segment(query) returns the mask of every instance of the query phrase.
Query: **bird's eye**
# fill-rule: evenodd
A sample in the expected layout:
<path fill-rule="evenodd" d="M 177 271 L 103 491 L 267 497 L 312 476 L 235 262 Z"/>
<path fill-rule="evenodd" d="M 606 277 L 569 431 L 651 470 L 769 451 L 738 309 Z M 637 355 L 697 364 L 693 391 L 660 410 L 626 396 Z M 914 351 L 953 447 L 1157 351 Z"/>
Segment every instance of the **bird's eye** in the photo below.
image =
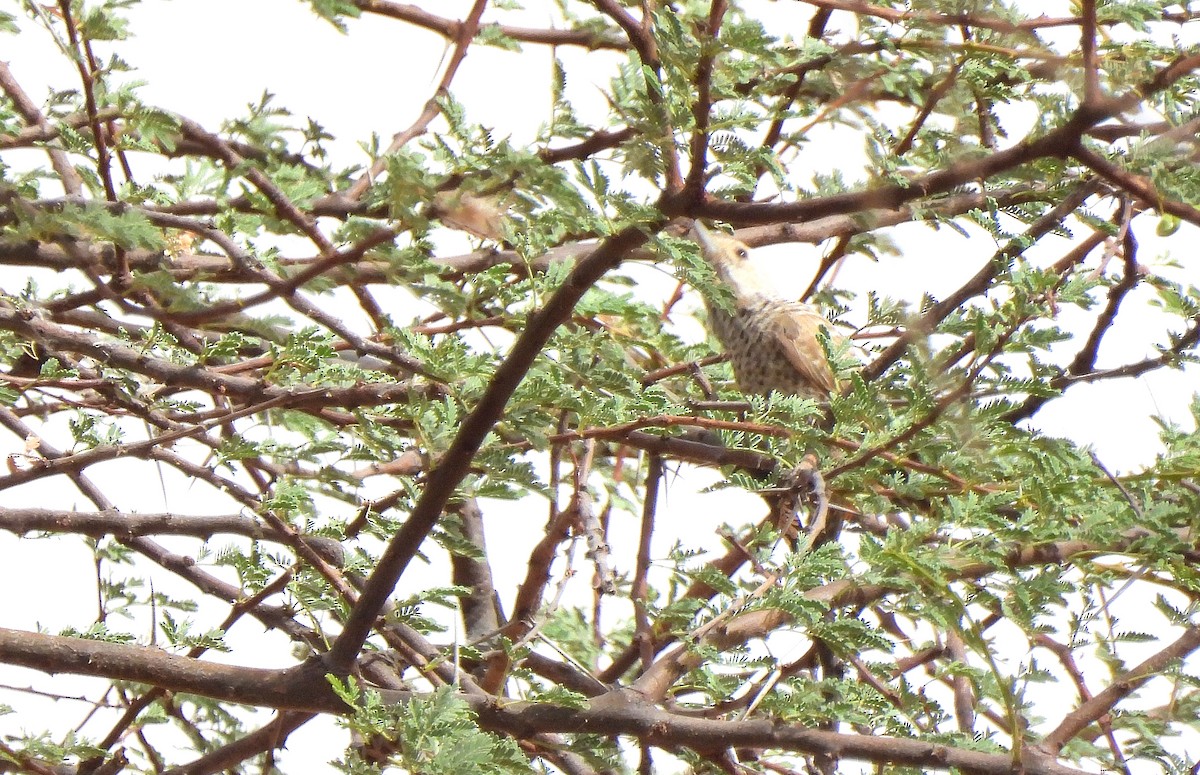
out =
<path fill-rule="evenodd" d="M 736 255 L 742 260 L 748 259 L 748 252 L 745 248 L 739 247 L 736 251 Z"/>

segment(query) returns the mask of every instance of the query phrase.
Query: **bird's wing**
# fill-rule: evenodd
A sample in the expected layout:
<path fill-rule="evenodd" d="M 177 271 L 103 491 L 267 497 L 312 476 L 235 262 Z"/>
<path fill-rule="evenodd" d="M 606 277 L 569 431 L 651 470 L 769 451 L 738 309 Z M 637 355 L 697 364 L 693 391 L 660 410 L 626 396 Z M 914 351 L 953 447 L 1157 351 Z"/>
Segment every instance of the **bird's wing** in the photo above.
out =
<path fill-rule="evenodd" d="M 774 328 L 776 338 L 791 365 L 815 388 L 828 393 L 836 392 L 838 388 L 835 376 L 818 338 L 821 329 L 829 327 L 828 321 L 817 312 L 798 306 L 775 311 L 776 320 Z"/>

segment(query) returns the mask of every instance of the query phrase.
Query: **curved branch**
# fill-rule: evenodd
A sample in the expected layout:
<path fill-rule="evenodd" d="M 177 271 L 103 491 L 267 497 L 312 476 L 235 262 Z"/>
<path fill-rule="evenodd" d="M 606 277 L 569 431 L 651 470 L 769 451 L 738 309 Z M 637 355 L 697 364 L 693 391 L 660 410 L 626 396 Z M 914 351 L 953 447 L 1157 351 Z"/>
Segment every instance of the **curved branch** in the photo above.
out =
<path fill-rule="evenodd" d="M 1087 726 L 1112 711 L 1118 702 L 1127 697 L 1150 680 L 1161 675 L 1168 666 L 1183 659 L 1200 647 L 1200 627 L 1193 625 L 1186 628 L 1179 638 L 1141 663 L 1115 678 L 1108 687 L 1083 703 L 1063 718 L 1058 727 L 1045 737 L 1041 745 L 1044 749 L 1057 752 Z"/>
<path fill-rule="evenodd" d="M 457 694 L 477 715 L 481 727 L 522 739 L 545 732 L 583 732 L 592 734 L 634 736 L 656 746 L 706 751 L 745 747 L 816 753 L 871 762 L 902 764 L 937 769 L 955 768 L 991 775 L 1011 775 L 1013 757 L 894 737 L 829 732 L 771 720 L 729 721 L 694 718 L 664 710 L 623 693 L 611 693 L 582 708 L 523 702 L 499 702 L 491 695 Z M 346 714 L 349 710 L 327 684 L 323 671 L 314 660 L 282 671 L 225 665 L 176 656 L 144 647 L 0 629 L 0 660 L 33 669 L 145 682 L 228 701 L 294 711 Z M 1053 758 L 1030 751 L 1023 757 L 1022 770 L 1029 775 L 1082 775 L 1082 771 L 1056 764 Z M 377 690 L 386 703 L 405 703 L 417 695 L 407 691 Z"/>
<path fill-rule="evenodd" d="M 434 93 L 426 103 L 420 115 L 412 125 L 394 135 L 391 143 L 380 159 L 374 162 L 368 172 L 362 176 L 341 195 L 349 201 L 357 201 L 367 192 L 373 180 L 387 168 L 387 156 L 403 148 L 408 142 L 424 133 L 430 124 L 441 112 L 439 100 L 449 95 L 449 88 L 479 29 L 480 19 L 487 5 L 487 0 L 475 0 L 467 19 L 461 23 L 456 23 L 454 30 L 454 49 Z"/>
<path fill-rule="evenodd" d="M 1040 158 L 1061 158 L 1077 154 L 1080 150 L 1080 138 L 1095 125 L 1133 109 L 1150 96 L 1168 87 L 1200 66 L 1200 53 L 1182 57 L 1156 73 L 1155 77 L 1119 96 L 1099 99 L 1083 105 L 1061 126 L 1036 138 L 1028 138 L 1009 148 L 921 176 L 903 183 L 785 203 L 755 203 L 707 200 L 691 215 L 718 219 L 737 225 L 809 220 L 830 215 L 883 207 L 898 207 L 908 202 L 939 193 L 1016 168 Z"/>
<path fill-rule="evenodd" d="M 606 273 L 620 264 L 627 254 L 646 241 L 647 235 L 641 228 L 629 227 L 605 241 L 590 255 L 580 262 L 543 307 L 535 313 L 490 382 L 473 411 L 467 416 L 447 451 L 430 472 L 424 489 L 410 516 L 381 556 L 345 626 L 328 653 L 329 665 L 336 671 L 349 669 L 389 596 L 423 541 L 439 519 L 454 490 L 466 474 L 476 453 L 503 413 L 505 406 L 555 329 L 568 319 L 576 304 L 587 290 Z"/>
<path fill-rule="evenodd" d="M 587 29 L 565 30 L 530 28 L 496 24 L 480 25 L 479 31 L 495 30 L 507 37 L 517 41 L 554 46 L 578 46 L 592 50 L 608 49 L 621 51 L 629 49 L 627 42 L 618 36 Z M 460 39 L 463 22 L 435 15 L 413 5 L 385 0 L 354 0 L 356 6 L 363 11 L 403 21 L 435 32 L 450 40 Z"/>

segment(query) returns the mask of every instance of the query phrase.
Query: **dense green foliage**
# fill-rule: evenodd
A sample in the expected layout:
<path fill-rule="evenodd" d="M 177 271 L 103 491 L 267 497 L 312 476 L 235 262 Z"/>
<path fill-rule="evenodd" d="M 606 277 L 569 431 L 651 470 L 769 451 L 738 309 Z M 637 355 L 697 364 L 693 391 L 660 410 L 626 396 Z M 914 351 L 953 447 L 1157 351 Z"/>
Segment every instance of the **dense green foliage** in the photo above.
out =
<path fill-rule="evenodd" d="M 14 558 L 48 545 L 63 559 L 8 593 L 42 618 L 0 613 L 0 771 L 270 771 L 313 772 L 314 761 L 277 752 L 331 716 L 346 730 L 303 741 L 340 772 L 500 773 L 529 771 L 892 772 L 955 768 L 970 772 L 1193 771 L 1200 699 L 1192 654 L 1200 646 L 1197 416 L 1161 418 L 1161 445 L 1132 471 L 1109 465 L 1085 443 L 1097 428 L 1148 422 L 1145 401 L 1094 401 L 1085 390 L 1174 371 L 1194 375 L 1200 308 L 1191 239 L 1200 223 L 1195 12 L 1151 0 L 1090 0 L 1059 9 L 1023 2 L 592 0 L 399 4 L 380 0 L 321 0 L 280 6 L 278 25 L 316 13 L 349 41 L 384 23 L 401 39 L 446 38 L 439 79 L 411 127 L 369 126 L 342 138 L 268 94 L 219 126 L 143 99 L 156 67 L 122 57 L 146 10 L 135 0 L 0 1 L 0 25 L 60 68 L 0 62 L 0 426 L 8 457 L 0 529 Z M 702 297 L 730 303 L 687 234 L 693 218 L 729 227 L 751 247 L 788 246 L 786 270 L 855 348 L 824 342 L 846 388 L 824 404 L 791 396 L 742 396 L 703 329 Z M 363 50 L 359 78 L 403 79 L 391 52 Z M 1079 424 L 1066 438 L 1038 429 L 1053 411 Z M 504 97 L 508 113 L 474 105 L 481 84 Z M 274 58 L 311 56 L 267 37 L 257 41 Z M 54 717 L 41 716 L 31 687 L 62 699 Z M 537 114 L 537 134 L 522 138 L 511 113 Z M 536 51 L 547 93 L 524 86 Z"/>

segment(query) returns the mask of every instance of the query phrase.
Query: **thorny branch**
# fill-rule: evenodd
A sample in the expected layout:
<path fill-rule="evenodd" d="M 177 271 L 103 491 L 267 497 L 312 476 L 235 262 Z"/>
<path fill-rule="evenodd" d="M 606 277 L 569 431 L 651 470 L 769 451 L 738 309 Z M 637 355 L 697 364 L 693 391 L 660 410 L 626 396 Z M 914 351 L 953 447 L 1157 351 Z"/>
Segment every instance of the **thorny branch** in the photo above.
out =
<path fill-rule="evenodd" d="M 1194 313 L 1155 357 L 1097 370 L 1102 342 L 1143 281 L 1132 224 L 1151 210 L 1200 225 L 1200 212 L 1123 151 L 1172 149 L 1169 165 L 1191 164 L 1196 124 L 1159 121 L 1152 110 L 1200 66 L 1193 51 L 1147 66 L 1140 84 L 1112 71 L 1100 48 L 1115 23 L 1097 2 L 1082 2 L 1078 16 L 1007 19 L 985 12 L 940 13 L 845 0 L 813 0 L 806 36 L 816 54 L 782 50 L 761 68 L 745 50 L 745 12 L 720 0 L 689 16 L 666 4 L 591 0 L 584 23 L 538 29 L 489 21 L 503 10 L 475 0 L 462 21 L 389 0 L 355 0 L 357 10 L 441 34 L 450 50 L 432 97 L 367 170 L 333 174 L 322 157 L 172 114 L 172 131 L 149 131 L 139 108 L 109 99 L 108 74 L 76 6 L 63 0 L 36 12 L 61 28 L 82 88 L 76 105 L 38 107 L 2 62 L 0 87 L 13 119 L 0 130 L 0 151 L 43 149 L 56 187 L 0 182 L 0 265 L 85 282 L 50 295 L 6 283 L 0 302 L 0 421 L 10 444 L 0 491 L 67 481 L 90 507 L 9 500 L 0 511 L 0 532 L 89 538 L 100 587 L 109 545 L 185 582 L 222 607 L 222 633 L 249 619 L 283 632 L 300 651 L 267 670 L 204 661 L 209 646 L 155 648 L 0 628 L 0 663 L 150 685 L 115 695 L 123 705 L 97 743 L 114 767 L 134 741 L 158 770 L 169 768 L 140 722 L 155 702 L 197 740 L 203 732 L 174 696 L 180 693 L 274 709 L 272 720 L 184 766 L 182 772 L 219 772 L 274 750 L 317 713 L 348 713 L 325 678 L 354 676 L 396 703 L 452 686 L 486 729 L 517 738 L 527 755 L 582 774 L 593 765 L 567 750 L 580 733 L 636 740 L 643 771 L 658 763 L 656 748 L 688 751 L 733 773 L 750 761 L 777 772 L 776 753 L 974 772 L 1076 773 L 1057 758 L 1096 723 L 1123 766 L 1120 703 L 1197 649 L 1196 627 L 1093 693 L 1068 650 L 1043 637 L 1078 687 L 1080 699 L 1021 760 L 952 743 L 823 728 L 843 721 L 798 711 L 784 700 L 845 689 L 818 669 L 817 644 L 838 646 L 837 626 L 890 644 L 836 656 L 917 735 L 1029 735 L 968 672 L 979 655 L 955 632 L 930 644 L 900 560 L 930 563 L 947 583 L 993 595 L 1109 553 L 1142 561 L 1151 547 L 1193 565 L 1200 550 L 1177 514 L 1194 512 L 1194 484 L 1176 469 L 1150 485 L 1095 464 L 1073 479 L 1137 511 L 1136 529 L 1087 532 L 1082 506 L 1051 528 L 1026 516 L 1056 509 L 1051 498 L 985 467 L 974 471 L 930 434 L 977 404 L 976 387 L 991 371 L 1004 372 L 1032 312 L 945 340 L 959 313 L 1013 291 L 1006 272 L 1046 237 L 1083 222 L 1094 228 L 1052 267 L 1064 281 L 1114 227 L 1123 269 L 1071 360 L 1044 387 L 1138 375 L 1195 357 L 1200 320 Z M 747 245 L 825 244 L 809 293 L 837 285 L 827 272 L 906 223 L 963 223 L 980 214 L 1018 213 L 1029 226 L 1008 238 L 966 284 L 877 335 L 890 339 L 831 402 L 832 432 L 793 422 L 780 402 L 721 402 L 722 359 L 676 336 L 688 295 L 647 335 L 645 316 L 585 305 L 626 262 L 681 258 L 669 239 L 697 217 L 727 220 Z M 427 201 L 408 211 L 378 194 L 397 154 L 432 136 L 471 47 L 497 39 L 622 54 L 643 101 L 637 111 L 614 108 L 608 124 L 547 132 L 522 160 L 524 173 L 505 178 L 527 234 L 452 256 L 434 248 L 439 210 Z M 912 112 L 886 146 L 901 165 L 829 187 L 793 177 L 819 128 L 856 126 L 887 101 Z M 781 496 L 773 513 L 731 516 L 717 532 L 723 551 L 688 563 L 700 521 L 673 500 L 671 470 L 685 462 L 725 469 L 738 484 Z M 497 519 L 483 510 L 489 486 L 536 488 L 517 469 L 549 448 L 549 520 L 522 551 L 522 580 L 509 602 L 494 570 Z M 1066 76 L 1082 84 L 1082 102 L 1031 136 L 1001 141 L 993 89 Z M 414 558 L 437 558 L 431 536 L 446 544 L 464 639 L 420 631 L 401 602 Z M 599 582 L 586 655 L 549 635 L 569 611 L 571 564 L 555 578 L 554 564 L 579 535 L 587 539 Z M 233 507 L 135 509 L 107 472 L 132 463 L 218 494 Z M 200 194 L 173 196 L 135 176 L 132 148 L 204 167 L 225 182 Z M 930 156 L 939 120 L 966 104 L 979 126 L 971 154 Z M 939 671 L 955 711 L 952 729 L 907 697 L 915 670 Z M 550 186 L 588 168 L 594 217 L 542 230 L 572 200 Z M 940 392 L 904 392 L 905 355 L 937 340 Z M 762 673 L 741 672 L 742 696 L 721 696 L 723 659 L 762 645 L 769 651 Z M 773 543 L 805 493 L 813 505 L 807 541 L 789 555 Z M 628 161 L 654 195 L 599 194 L 598 179 Z M 567 393 L 554 378 L 580 340 L 604 344 Z M 591 698 L 577 707 L 516 699 L 540 681 Z M 763 106 L 761 133 L 739 138 L 729 113 L 739 100 Z M 1056 27 L 1077 28 L 1080 54 L 1059 54 L 1032 36 Z M 434 307 L 407 324 L 382 298 L 397 288 Z M 934 68 L 906 94 L 889 86 L 905 56 Z M 449 162 L 421 184 L 445 192 L 478 172 Z M 847 38 L 847 20 L 913 31 L 885 41 Z M 625 540 L 610 509 L 625 500 L 641 503 L 636 540 Z M 800 635 L 811 645 L 799 659 L 770 654 L 775 637 Z M 1011 426 L 1057 398 L 1029 394 L 1003 417 Z M 669 16 L 700 54 L 686 63 L 660 23 Z M 1109 199 L 1121 205 L 1115 223 L 1095 226 L 1086 211 Z M 1023 297 L 1051 318 L 1061 284 Z M 972 66 L 993 55 L 1015 69 L 983 81 Z M 6 745 L 0 754 L 37 773 L 56 769 Z M 330 305 L 326 292 L 353 296 L 365 323 Z M 632 637 L 602 631 L 602 618 L 632 615 Z M 158 238 L 125 239 L 112 223 L 143 225 Z M 603 478 L 610 506 L 598 514 L 588 487 Z M 1156 567 L 1153 581 L 1174 590 L 1195 588 Z M 660 543 L 669 536 L 681 558 L 666 573 Z M 1152 23 L 1180 24 L 1196 14 L 1164 11 Z M 211 540 L 238 542 L 212 566 Z M 801 443 L 827 451 L 794 466 Z M 1008 610 L 989 600 L 984 630 Z M 297 238 L 278 255 L 266 236 Z M 268 556 L 255 570 L 229 559 Z M 732 136 L 758 153 L 736 158 Z M 927 34 L 956 27 L 961 43 Z"/>

